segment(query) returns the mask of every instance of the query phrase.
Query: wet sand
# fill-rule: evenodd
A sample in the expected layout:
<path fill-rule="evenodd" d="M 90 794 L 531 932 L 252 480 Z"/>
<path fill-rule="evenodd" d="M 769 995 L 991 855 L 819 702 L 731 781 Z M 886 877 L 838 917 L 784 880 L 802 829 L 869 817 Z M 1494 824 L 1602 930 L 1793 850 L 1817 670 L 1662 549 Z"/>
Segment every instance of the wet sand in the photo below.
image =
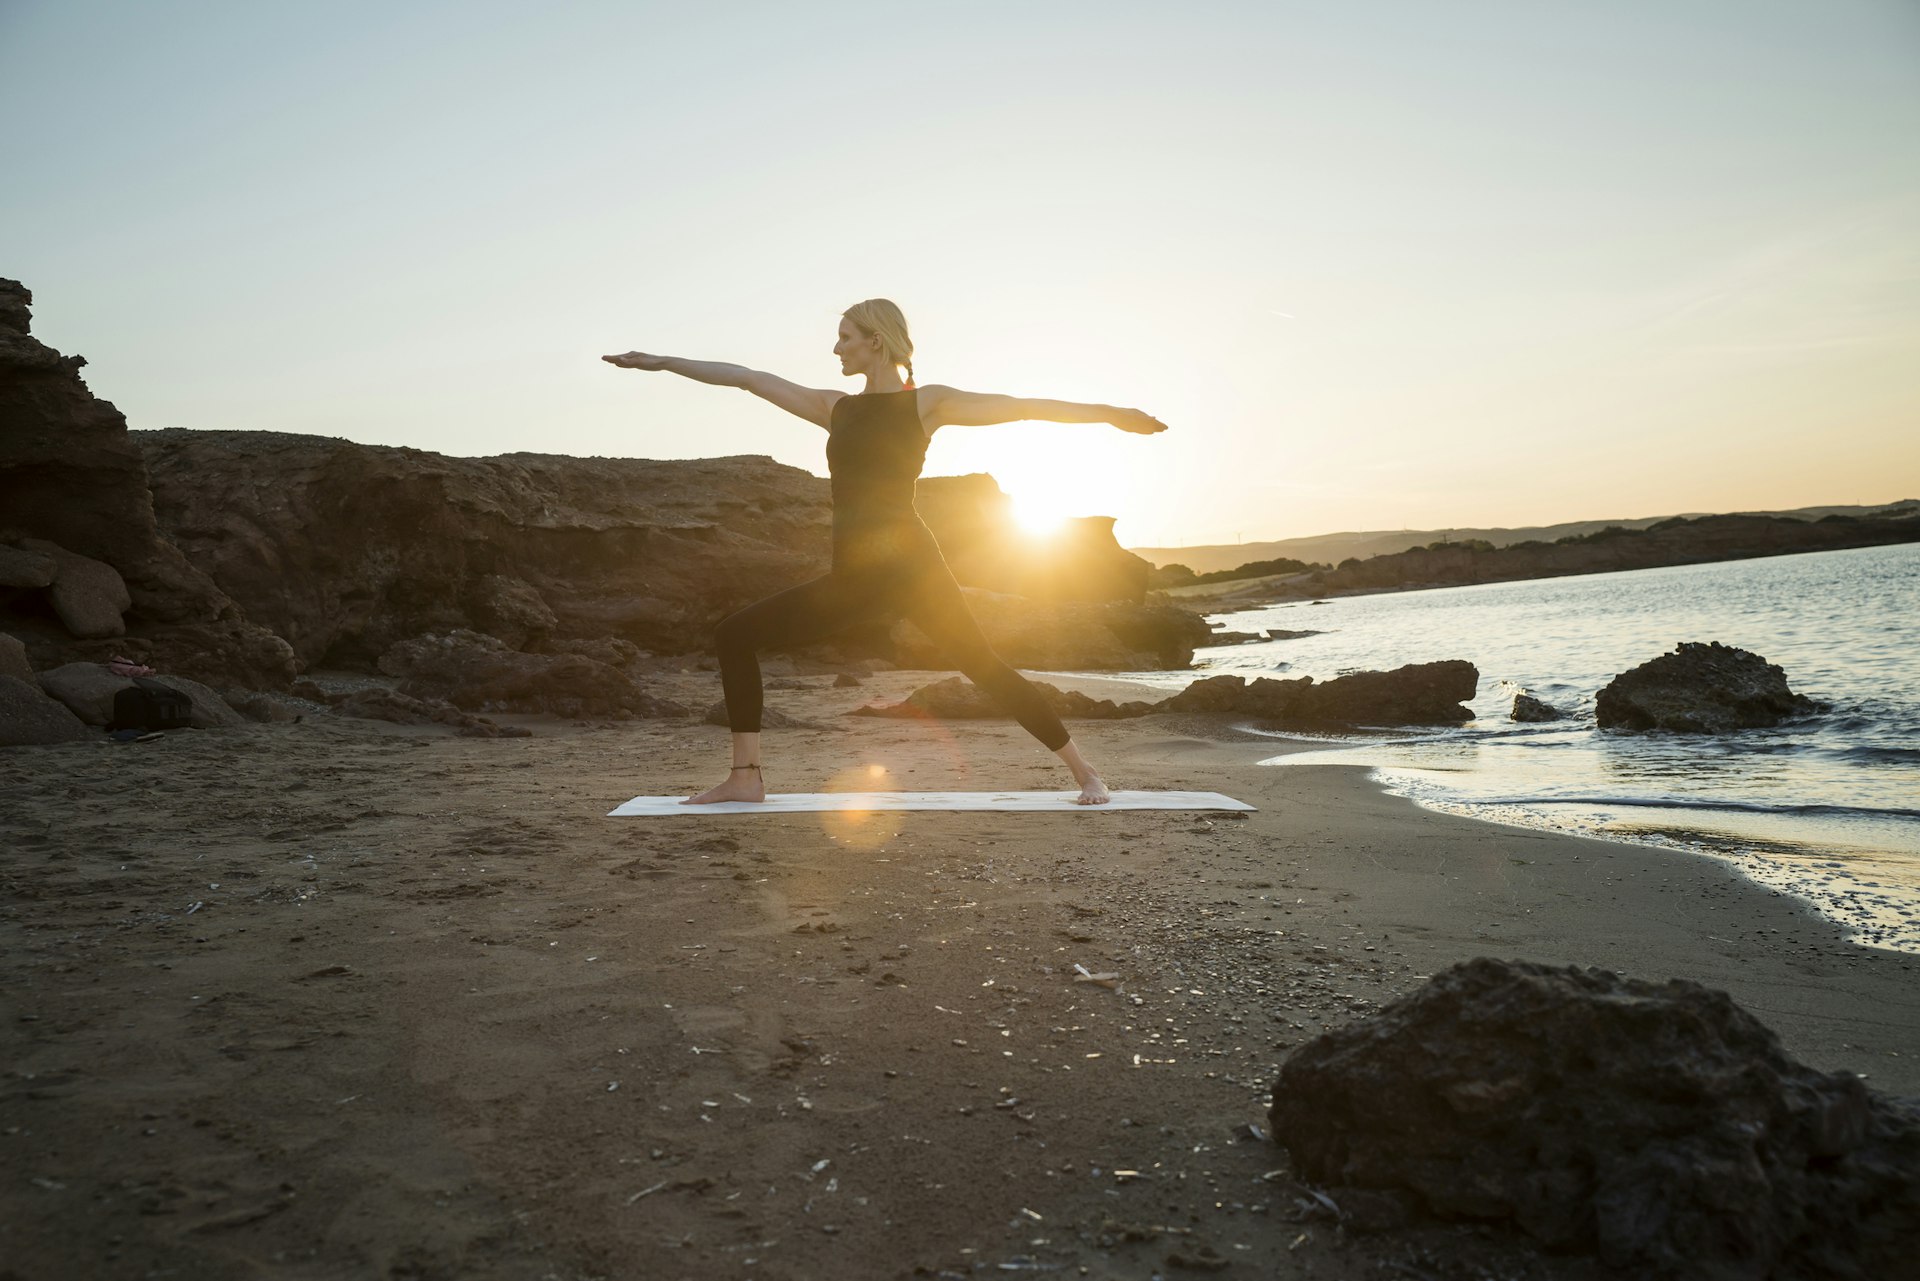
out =
<path fill-rule="evenodd" d="M 718 779 L 726 732 L 690 724 L 527 721 L 534 738 L 491 740 L 323 717 L 305 723 L 0 753 L 0 992 L 6 1075 L 0 1098 L 0 1277 L 892 1277 L 1032 1271 L 1129 1278 L 1228 1267 L 1230 1275 L 1589 1277 L 1603 1273 L 1479 1228 L 1347 1238 L 1286 1175 L 1282 1151 L 1235 1130 L 1265 1120 L 1266 1091 L 1287 1048 L 1407 991 L 1445 964 L 1489 953 L 1725 987 L 1811 1065 L 1864 1072 L 1878 1089 L 1920 1095 L 1920 958 L 1848 945 L 1838 929 L 1709 859 L 1466 821 L 1384 795 L 1354 768 L 1257 766 L 1276 746 L 1211 721 L 1165 717 L 1074 726 L 1113 786 L 1222 790 L 1262 807 L 1247 817 L 1164 813 L 799 815 L 613 820 L 604 812 L 635 793 L 691 792 Z M 1064 773 L 1011 722 L 932 724 L 839 716 L 868 697 L 897 697 L 928 677 L 895 672 L 848 690 L 814 677 L 768 703 L 822 727 L 768 732 L 768 782 L 775 791 L 1065 787 Z M 710 675 L 670 678 L 662 692 L 700 706 L 717 695 Z M 1113 987 L 1076 981 L 1075 966 L 1119 976 Z"/>

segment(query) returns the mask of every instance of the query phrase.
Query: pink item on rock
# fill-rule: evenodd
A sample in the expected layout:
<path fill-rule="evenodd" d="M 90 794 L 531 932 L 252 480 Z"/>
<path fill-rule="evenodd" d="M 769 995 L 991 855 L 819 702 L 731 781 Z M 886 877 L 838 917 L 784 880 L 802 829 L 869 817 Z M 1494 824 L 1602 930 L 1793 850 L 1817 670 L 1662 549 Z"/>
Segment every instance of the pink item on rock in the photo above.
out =
<path fill-rule="evenodd" d="M 141 664 L 120 655 L 114 655 L 106 665 L 113 674 L 129 678 L 155 675 L 155 668 Z"/>

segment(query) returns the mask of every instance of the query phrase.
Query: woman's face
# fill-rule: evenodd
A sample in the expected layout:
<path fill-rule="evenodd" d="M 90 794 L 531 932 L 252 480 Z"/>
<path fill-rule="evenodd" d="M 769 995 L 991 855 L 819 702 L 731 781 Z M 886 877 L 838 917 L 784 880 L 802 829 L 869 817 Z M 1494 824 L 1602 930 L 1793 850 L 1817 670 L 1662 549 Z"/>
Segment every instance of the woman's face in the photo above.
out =
<path fill-rule="evenodd" d="M 837 340 L 833 350 L 840 361 L 843 375 L 863 372 L 879 354 L 877 340 L 863 333 L 849 320 L 843 317 L 839 323 Z"/>

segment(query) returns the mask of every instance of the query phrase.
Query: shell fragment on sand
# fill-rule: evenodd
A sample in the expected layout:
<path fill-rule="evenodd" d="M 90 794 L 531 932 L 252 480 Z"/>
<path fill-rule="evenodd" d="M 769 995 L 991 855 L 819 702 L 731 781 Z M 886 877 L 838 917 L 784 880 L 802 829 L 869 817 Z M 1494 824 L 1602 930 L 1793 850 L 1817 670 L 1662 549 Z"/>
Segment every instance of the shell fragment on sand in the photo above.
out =
<path fill-rule="evenodd" d="M 1088 812 L 1123 810 L 1202 810 L 1255 811 L 1254 806 L 1216 792 L 1114 790 L 1109 804 L 1080 805 L 1072 792 L 1012 791 L 986 792 L 861 792 L 774 794 L 762 802 L 723 802 L 698 805 L 683 804 L 684 797 L 639 796 L 611 810 L 607 817 L 712 814 L 933 810 L 974 811 L 1043 811 Z"/>

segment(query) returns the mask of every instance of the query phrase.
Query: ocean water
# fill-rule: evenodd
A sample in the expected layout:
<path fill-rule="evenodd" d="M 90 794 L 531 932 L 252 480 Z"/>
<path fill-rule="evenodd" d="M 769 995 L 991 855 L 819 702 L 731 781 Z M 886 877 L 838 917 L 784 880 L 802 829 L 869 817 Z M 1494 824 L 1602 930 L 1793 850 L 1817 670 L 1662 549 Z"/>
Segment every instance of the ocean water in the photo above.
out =
<path fill-rule="evenodd" d="M 1315 630 L 1319 635 L 1202 650 L 1199 673 L 1136 673 L 1131 678 L 1176 689 L 1207 674 L 1334 677 L 1347 672 L 1454 658 L 1470 659 L 1481 673 L 1472 722 L 1458 729 L 1340 736 L 1271 759 L 1275 766 L 1342 763 L 1370 768 L 1393 790 L 1434 808 L 1497 821 L 1690 850 L 1730 861 L 1755 882 L 1798 895 L 1849 928 L 1856 943 L 1920 952 L 1920 544 L 1596 575 L 1292 603 L 1216 616 L 1213 620 L 1238 631 Z M 1783 667 L 1793 690 L 1832 705 L 1829 711 L 1772 729 L 1713 736 L 1603 732 L 1594 723 L 1594 696 L 1613 676 L 1688 641 L 1717 641 L 1756 652 Z M 1512 696 L 1523 688 L 1568 713 L 1564 721 L 1527 726 L 1509 720 Z"/>

